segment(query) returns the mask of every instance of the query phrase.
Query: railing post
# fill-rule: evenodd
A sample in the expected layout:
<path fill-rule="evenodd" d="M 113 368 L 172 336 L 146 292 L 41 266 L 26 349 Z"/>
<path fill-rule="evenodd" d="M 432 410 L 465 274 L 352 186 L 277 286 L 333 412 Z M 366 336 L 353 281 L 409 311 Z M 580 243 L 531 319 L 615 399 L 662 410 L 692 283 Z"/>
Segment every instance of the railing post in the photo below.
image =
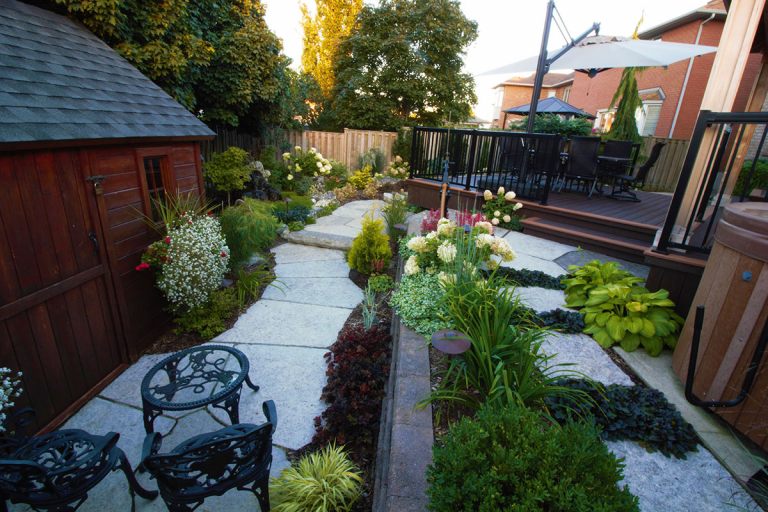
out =
<path fill-rule="evenodd" d="M 471 186 L 471 182 L 473 174 L 475 163 L 475 157 L 478 137 L 477 130 L 472 130 L 471 133 L 469 158 L 468 159 L 468 167 L 466 171 L 465 190 L 470 190 Z"/>

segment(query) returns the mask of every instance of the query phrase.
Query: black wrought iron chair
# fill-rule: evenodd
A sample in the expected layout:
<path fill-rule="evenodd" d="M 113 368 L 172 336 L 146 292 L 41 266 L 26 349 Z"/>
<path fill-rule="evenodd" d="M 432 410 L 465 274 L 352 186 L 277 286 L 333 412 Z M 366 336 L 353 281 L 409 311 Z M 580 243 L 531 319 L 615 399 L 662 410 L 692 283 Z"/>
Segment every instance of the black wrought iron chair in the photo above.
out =
<path fill-rule="evenodd" d="M 252 491 L 258 499 L 262 512 L 270 510 L 268 488 L 269 474 L 272 461 L 272 436 L 277 424 L 277 415 L 274 402 L 270 400 L 262 403 L 267 422 L 260 425 L 236 424 L 211 433 L 201 434 L 183 442 L 167 453 L 158 453 L 163 439 L 159 433 L 151 433 L 145 439 L 141 466 L 157 479 L 160 494 L 171 512 L 176 512 L 193 510 L 202 504 L 207 497 L 222 495 L 233 488 Z"/>
<path fill-rule="evenodd" d="M 588 195 L 591 197 L 596 187 L 597 179 L 598 152 L 601 141 L 599 137 L 573 137 L 570 141 L 570 147 L 568 152 L 562 154 L 563 160 L 563 170 L 558 181 L 559 183 L 559 190 L 562 191 L 564 186 L 575 181 L 589 186 L 589 191 Z"/>
<path fill-rule="evenodd" d="M 6 502 L 27 504 L 38 510 L 61 512 L 75 511 L 86 501 L 89 491 L 102 481 L 112 471 L 121 470 L 127 478 L 132 498 L 137 494 L 145 499 L 154 499 L 158 495 L 157 491 L 147 491 L 138 483 L 123 451 L 116 444 L 120 435 L 113 432 L 103 436 L 92 435 L 78 429 L 67 429 L 29 438 L 19 435 L 4 438 L 0 447 L 0 511 L 6 512 Z"/>
<path fill-rule="evenodd" d="M 609 197 L 613 198 L 639 202 L 640 200 L 631 188 L 642 188 L 649 173 L 656 163 L 666 142 L 659 141 L 654 144 L 647 160 L 642 164 L 634 175 L 622 175 L 614 177 L 613 188 L 611 195 Z"/>

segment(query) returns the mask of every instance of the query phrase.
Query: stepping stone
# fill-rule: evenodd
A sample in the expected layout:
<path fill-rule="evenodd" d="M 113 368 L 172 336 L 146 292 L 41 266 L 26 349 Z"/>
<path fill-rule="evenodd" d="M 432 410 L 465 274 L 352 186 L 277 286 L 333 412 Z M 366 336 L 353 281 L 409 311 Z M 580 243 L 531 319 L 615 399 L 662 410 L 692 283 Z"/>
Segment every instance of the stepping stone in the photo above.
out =
<path fill-rule="evenodd" d="M 233 328 L 216 337 L 213 341 L 220 342 L 293 346 L 303 346 L 319 348 L 326 348 L 333 344 L 350 313 L 350 309 L 315 305 L 310 305 L 274 300 L 266 300 L 262 299 L 250 307 L 247 312 L 240 316 Z"/>
<path fill-rule="evenodd" d="M 281 235 L 282 238 L 296 244 L 302 244 L 305 246 L 312 246 L 316 248 L 323 248 L 341 251 L 348 251 L 351 247 L 354 236 L 340 235 L 328 233 L 323 233 L 304 229 L 296 232 L 286 232 Z"/>
<path fill-rule="evenodd" d="M 300 448 L 311 441 L 314 434 L 313 419 L 322 413 L 326 406 L 320 399 L 321 394 L 327 380 L 326 373 L 327 364 L 324 357 L 326 350 L 310 348 L 257 345 L 237 345 L 238 349 L 245 353 L 251 363 L 251 380 L 261 388 L 257 393 L 244 385 L 240 402 L 240 422 L 258 424 L 264 421 L 262 410 L 262 402 L 270 399 L 275 402 L 278 418 L 278 426 L 274 436 L 274 443 L 279 446 L 294 450 Z M 223 410 L 209 408 L 210 412 L 221 421 L 228 423 L 228 417 Z"/>
<path fill-rule="evenodd" d="M 349 278 L 281 278 L 282 290 L 272 286 L 266 289 L 262 298 L 267 299 L 306 304 L 312 304 L 353 309 L 363 300 L 363 293 Z"/>
<path fill-rule="evenodd" d="M 328 260 L 345 260 L 344 252 L 336 250 L 308 246 L 296 244 L 287 243 L 272 248 L 271 251 L 275 256 L 276 264 Z"/>
<path fill-rule="evenodd" d="M 278 280 L 289 277 L 348 277 L 349 273 L 349 265 L 343 260 L 321 260 L 321 261 L 286 263 L 277 265 L 274 270 Z M 276 282 L 274 286 L 281 287 L 280 283 Z"/>
<path fill-rule="evenodd" d="M 516 258 L 510 262 L 503 262 L 500 266 L 512 268 L 519 270 L 525 269 L 530 270 L 537 270 L 554 277 L 557 277 L 566 273 L 564 269 L 559 265 L 552 261 L 534 256 L 525 253 L 517 252 Z"/>
<path fill-rule="evenodd" d="M 152 354 L 142 356 L 139 360 L 128 368 L 116 379 L 108 386 L 100 392 L 98 396 L 123 404 L 129 405 L 136 408 L 141 409 L 142 405 L 140 386 L 144 377 L 152 367 L 170 354 Z M 173 418 L 177 418 L 185 414 L 186 412 L 167 411 L 163 414 Z"/>
<path fill-rule="evenodd" d="M 605 385 L 616 384 L 631 386 L 633 382 L 611 359 L 603 350 L 594 339 L 584 334 L 566 334 L 554 332 L 542 343 L 542 350 L 551 357 L 549 364 L 561 364 L 572 363 L 571 367 L 566 365 L 561 368 L 563 372 L 575 371 L 580 372 L 588 377 Z"/>
<path fill-rule="evenodd" d="M 556 309 L 562 309 L 567 310 L 565 303 L 565 298 L 564 293 L 560 290 L 555 290 L 536 287 L 519 287 L 515 289 L 516 295 L 520 298 L 521 302 L 528 307 L 538 312 L 545 312 Z"/>
<path fill-rule="evenodd" d="M 639 497 L 641 512 L 673 511 L 720 512 L 724 510 L 760 510 L 759 506 L 750 498 L 744 490 L 718 462 L 705 447 L 699 446 L 698 451 L 686 454 L 686 459 L 665 456 L 659 452 L 649 452 L 643 447 L 631 441 L 611 441 L 605 443 L 616 456 L 625 458 L 624 479 L 621 485 L 627 484 L 632 493 Z"/>
<path fill-rule="evenodd" d="M 358 223 L 357 227 L 348 225 L 340 224 L 312 225 L 306 226 L 303 231 L 320 234 L 327 234 L 336 235 L 353 239 L 360 233 L 361 229 L 359 226 L 359 221 L 352 220 L 351 223 Z"/>
<path fill-rule="evenodd" d="M 335 211 L 333 214 L 327 216 L 321 217 L 316 219 L 316 223 L 313 225 L 342 225 L 352 221 L 358 216 L 354 215 L 345 216 L 337 215 Z"/>
<path fill-rule="evenodd" d="M 542 259 L 553 260 L 565 254 L 576 250 L 576 247 L 571 246 L 536 237 L 519 232 L 513 231 L 509 231 L 504 237 L 518 254 L 522 253 L 537 257 Z"/>

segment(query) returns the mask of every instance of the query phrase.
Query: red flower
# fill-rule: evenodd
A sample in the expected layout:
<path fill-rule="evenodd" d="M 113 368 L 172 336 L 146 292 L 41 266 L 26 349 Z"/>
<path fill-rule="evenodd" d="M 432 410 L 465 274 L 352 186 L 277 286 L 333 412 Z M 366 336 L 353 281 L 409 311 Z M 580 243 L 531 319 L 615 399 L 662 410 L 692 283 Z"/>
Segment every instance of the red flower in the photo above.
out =
<path fill-rule="evenodd" d="M 227 253 L 224 251 L 223 250 L 220 254 L 220 257 L 225 258 L 223 257 L 227 257 Z"/>
<path fill-rule="evenodd" d="M 166 244 L 170 244 L 171 242 L 171 238 L 170 236 L 166 236 L 164 240 L 164 241 Z"/>
<path fill-rule="evenodd" d="M 135 267 L 135 270 L 140 272 L 146 270 L 150 268 L 150 266 L 148 263 L 144 262 L 141 263 Z"/>

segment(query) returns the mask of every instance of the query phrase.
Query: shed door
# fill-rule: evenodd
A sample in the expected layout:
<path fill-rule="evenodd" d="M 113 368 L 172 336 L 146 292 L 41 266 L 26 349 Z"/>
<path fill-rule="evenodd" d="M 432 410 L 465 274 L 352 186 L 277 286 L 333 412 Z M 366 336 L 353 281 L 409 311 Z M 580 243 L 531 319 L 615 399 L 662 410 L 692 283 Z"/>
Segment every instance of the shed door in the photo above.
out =
<path fill-rule="evenodd" d="M 23 370 L 23 394 L 20 402 L 36 409 L 38 429 L 48 425 L 88 396 L 102 380 L 117 369 L 125 359 L 124 344 L 120 338 L 114 298 L 107 266 L 92 184 L 85 180 L 77 151 L 47 151 L 0 155 L 0 365 Z"/>

